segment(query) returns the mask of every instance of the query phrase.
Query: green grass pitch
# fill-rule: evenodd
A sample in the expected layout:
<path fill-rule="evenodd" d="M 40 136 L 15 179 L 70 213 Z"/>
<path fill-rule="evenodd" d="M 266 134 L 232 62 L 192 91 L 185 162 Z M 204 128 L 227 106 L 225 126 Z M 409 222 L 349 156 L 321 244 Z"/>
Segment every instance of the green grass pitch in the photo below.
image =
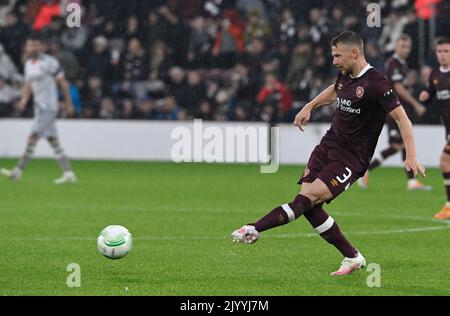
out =
<path fill-rule="evenodd" d="M 0 179 L 0 226 L 1 252 L 0 295 L 288 295 L 450 295 L 450 222 L 434 221 L 432 215 L 442 207 L 445 197 L 439 170 L 430 168 L 426 181 L 434 187 L 431 192 L 406 192 L 404 175 L 401 169 L 387 168 L 376 170 L 371 177 L 369 190 L 363 192 L 355 185 L 324 209 L 334 217 L 353 244 L 366 256 L 368 263 L 378 263 L 381 268 L 381 288 L 368 287 L 366 281 L 371 272 L 363 270 L 347 277 L 330 277 L 329 273 L 338 268 L 342 255 L 316 235 L 309 224 L 302 218 L 291 224 L 264 233 L 255 245 L 232 244 L 229 233 L 246 223 L 256 220 L 274 207 L 292 200 L 298 190 L 296 182 L 303 167 L 282 165 L 276 174 L 260 174 L 257 165 L 190 164 L 75 161 L 74 166 L 80 180 L 77 185 L 55 186 L 51 181 L 61 173 L 53 160 L 36 160 L 31 163 L 21 182 L 13 183 Z M 122 260 L 110 260 L 101 256 L 96 249 L 96 238 L 101 229 L 110 224 L 120 224 L 129 228 L 134 238 L 134 249 Z M 69 273 L 65 269 L 72 262 L 81 266 L 81 288 L 70 288 L 65 284 Z M 0 160 L 0 167 L 12 167 L 16 161 Z"/>

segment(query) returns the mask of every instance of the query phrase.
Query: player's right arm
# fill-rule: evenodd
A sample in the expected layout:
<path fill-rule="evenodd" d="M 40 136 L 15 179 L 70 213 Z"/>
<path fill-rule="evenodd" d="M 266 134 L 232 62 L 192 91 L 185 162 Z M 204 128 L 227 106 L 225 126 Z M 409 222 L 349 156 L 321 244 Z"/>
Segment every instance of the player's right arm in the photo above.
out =
<path fill-rule="evenodd" d="M 27 81 L 25 81 L 22 93 L 22 97 L 21 98 L 17 104 L 17 109 L 21 112 L 23 112 L 25 109 L 31 96 L 31 86 L 29 82 Z"/>
<path fill-rule="evenodd" d="M 418 162 L 416 158 L 416 150 L 413 130 L 412 125 L 392 86 L 387 79 L 381 72 L 373 71 L 369 81 L 372 83 L 369 91 L 369 97 L 375 102 L 395 121 L 399 128 L 405 148 L 406 152 L 405 168 L 408 172 L 413 170 L 415 177 L 418 173 L 425 177 L 425 170 Z"/>
<path fill-rule="evenodd" d="M 335 83 L 327 88 L 315 98 L 304 106 L 300 112 L 296 116 L 294 121 L 294 125 L 299 127 L 300 131 L 304 131 L 303 126 L 306 126 L 308 124 L 310 117 L 312 109 L 318 108 L 325 105 L 333 103 L 336 100 L 337 96 L 335 88 Z"/>
<path fill-rule="evenodd" d="M 399 128 L 403 141 L 405 145 L 406 155 L 405 164 L 405 168 L 408 172 L 413 171 L 415 177 L 418 173 L 425 177 L 425 169 L 418 162 L 416 156 L 416 152 L 414 136 L 412 124 L 402 106 L 398 106 L 390 112 L 389 111 L 389 116 L 395 121 Z"/>
<path fill-rule="evenodd" d="M 419 100 L 422 102 L 425 102 L 429 100 L 430 98 L 435 96 L 436 92 L 432 77 L 433 77 L 431 73 L 428 81 L 428 85 L 427 89 L 422 91 L 419 96 Z"/>
<path fill-rule="evenodd" d="M 400 98 L 404 100 L 413 107 L 413 108 L 417 114 L 417 115 L 421 116 L 426 112 L 426 108 L 413 97 L 408 91 L 402 83 L 398 82 L 394 82 L 393 85 L 395 91 Z"/>

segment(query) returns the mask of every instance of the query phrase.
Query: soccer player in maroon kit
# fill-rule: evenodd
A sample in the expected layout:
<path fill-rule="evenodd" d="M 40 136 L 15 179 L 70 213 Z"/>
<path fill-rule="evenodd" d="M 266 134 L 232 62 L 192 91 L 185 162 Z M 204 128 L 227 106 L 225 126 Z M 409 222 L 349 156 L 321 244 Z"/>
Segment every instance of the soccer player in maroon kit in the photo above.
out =
<path fill-rule="evenodd" d="M 426 108 L 408 92 L 408 87 L 405 82 L 408 71 L 408 66 L 406 60 L 410 54 L 412 46 L 412 41 L 409 35 L 403 34 L 396 40 L 395 53 L 385 62 L 385 75 L 392 85 L 401 102 L 408 114 L 408 110 L 413 109 L 418 116 L 422 116 L 425 112 Z M 373 158 L 365 175 L 357 181 L 359 186 L 364 189 L 368 187 L 369 173 L 381 165 L 383 161 L 401 151 L 403 162 L 406 157 L 406 153 L 402 139 L 397 124 L 392 118 L 388 116 L 386 121 L 388 129 L 389 143 L 389 147 L 383 150 Z M 405 174 L 408 176 L 407 190 L 431 190 L 431 186 L 422 184 L 410 171 Z"/>
<path fill-rule="evenodd" d="M 433 69 L 431 75 L 430 73 L 428 88 L 426 91 L 422 91 L 419 97 L 420 101 L 425 102 L 431 98 L 435 98 L 439 107 L 440 113 L 446 129 L 446 135 L 447 143 L 441 156 L 440 161 L 440 165 L 444 180 L 444 183 L 447 195 L 447 202 L 441 211 L 433 216 L 438 219 L 450 219 L 450 38 L 439 38 L 436 42 L 436 54 L 439 65 Z"/>
<path fill-rule="evenodd" d="M 253 243 L 257 241 L 261 232 L 291 222 L 303 215 L 323 238 L 338 249 L 344 257 L 339 269 L 331 275 L 346 275 L 365 266 L 366 262 L 362 254 L 345 238 L 336 222 L 323 210 L 323 203 L 328 203 L 350 187 L 354 182 L 366 172 L 388 113 L 398 125 L 406 148 L 405 170 L 425 175 L 425 169 L 417 162 L 412 125 L 388 81 L 380 71 L 373 68 L 366 62 L 363 52 L 363 42 L 358 34 L 350 31 L 341 34 L 332 40 L 331 45 L 333 63 L 340 71 L 337 80 L 303 108 L 296 116 L 294 123 L 301 131 L 308 122 L 313 109 L 329 104 L 337 100 L 337 110 L 334 116 L 329 130 L 312 153 L 306 168 L 298 183 L 302 185 L 300 193 L 291 202 L 275 208 L 255 223 L 245 225 L 231 234 L 234 242 Z"/>

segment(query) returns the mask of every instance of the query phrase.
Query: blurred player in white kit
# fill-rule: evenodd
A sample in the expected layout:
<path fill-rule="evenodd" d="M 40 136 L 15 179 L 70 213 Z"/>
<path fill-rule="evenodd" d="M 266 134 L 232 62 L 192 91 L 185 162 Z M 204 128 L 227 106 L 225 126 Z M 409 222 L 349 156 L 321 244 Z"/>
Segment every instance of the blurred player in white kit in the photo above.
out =
<path fill-rule="evenodd" d="M 0 172 L 11 180 L 16 181 L 20 180 L 26 166 L 32 159 L 37 142 L 42 138 L 45 138 L 53 149 L 59 164 L 64 174 L 53 182 L 56 184 L 71 183 L 75 183 L 77 179 L 72 169 L 69 161 L 60 145 L 55 123 L 59 112 L 58 91 L 57 83 L 60 86 L 64 94 L 66 107 L 69 113 L 73 112 L 73 107 L 68 84 L 58 61 L 53 57 L 44 53 L 43 44 L 38 34 L 32 34 L 27 40 L 25 48 L 25 52 L 27 59 L 24 70 L 25 74 L 25 81 L 22 97 L 17 106 L 20 111 L 24 111 L 32 93 L 34 101 L 34 109 L 35 117 L 25 152 L 14 169 L 10 170 L 1 168 Z"/>

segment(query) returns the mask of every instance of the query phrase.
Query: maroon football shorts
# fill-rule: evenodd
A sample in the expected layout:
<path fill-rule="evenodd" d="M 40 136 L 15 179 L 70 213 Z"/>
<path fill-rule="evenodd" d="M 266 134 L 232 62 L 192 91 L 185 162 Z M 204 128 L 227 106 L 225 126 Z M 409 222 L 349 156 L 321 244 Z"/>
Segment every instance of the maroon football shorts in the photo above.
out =
<path fill-rule="evenodd" d="M 335 198 L 340 194 L 348 189 L 357 179 L 363 175 L 366 169 L 360 163 L 348 162 L 351 160 L 343 158 L 343 150 L 336 146 L 332 146 L 322 143 L 320 145 L 316 146 L 310 157 L 306 168 L 298 184 L 307 183 L 312 183 L 318 178 L 326 184 L 333 196 L 327 203 L 331 202 Z"/>

